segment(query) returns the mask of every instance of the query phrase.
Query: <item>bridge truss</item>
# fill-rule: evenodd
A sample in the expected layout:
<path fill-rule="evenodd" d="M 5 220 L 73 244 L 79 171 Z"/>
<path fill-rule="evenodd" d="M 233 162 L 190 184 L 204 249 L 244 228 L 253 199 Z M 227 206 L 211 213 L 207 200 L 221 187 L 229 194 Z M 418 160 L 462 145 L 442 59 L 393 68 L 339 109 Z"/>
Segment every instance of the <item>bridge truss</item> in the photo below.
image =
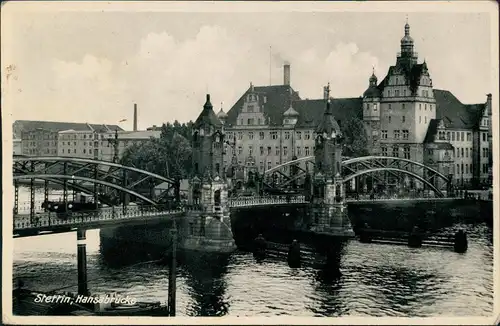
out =
<path fill-rule="evenodd" d="M 74 198 L 77 191 L 92 196 L 97 208 L 98 202 L 111 206 L 122 204 L 124 208 L 130 201 L 137 201 L 142 204 L 146 204 L 159 207 L 165 204 L 179 199 L 179 182 L 175 180 L 139 169 L 115 163 L 90 159 L 66 157 L 37 157 L 15 156 L 13 160 L 13 175 L 15 191 L 14 213 L 17 214 L 19 202 L 19 186 L 24 183 L 30 186 L 30 212 L 32 216 L 35 212 L 35 180 L 42 180 L 44 185 L 44 201 L 48 201 L 49 188 L 56 184 L 63 189 L 63 202 L 67 202 L 71 190 Z M 161 183 L 162 187 L 155 194 L 155 188 Z"/>
<path fill-rule="evenodd" d="M 443 189 L 450 190 L 451 183 L 451 179 L 438 171 L 421 163 L 404 158 L 381 156 L 365 156 L 361 157 L 344 159 L 342 162 L 342 173 L 345 183 L 357 178 L 364 178 L 368 175 L 372 183 L 376 182 L 380 184 L 394 184 L 405 182 L 413 183 L 413 181 L 417 180 L 422 183 L 425 187 L 433 191 L 437 197 L 444 197 Z M 303 190 L 303 186 L 308 174 L 314 173 L 314 156 L 308 156 L 296 160 L 292 160 L 272 168 L 264 172 L 264 180 L 269 180 L 264 185 L 267 191 L 274 192 L 295 190 L 299 189 Z"/>

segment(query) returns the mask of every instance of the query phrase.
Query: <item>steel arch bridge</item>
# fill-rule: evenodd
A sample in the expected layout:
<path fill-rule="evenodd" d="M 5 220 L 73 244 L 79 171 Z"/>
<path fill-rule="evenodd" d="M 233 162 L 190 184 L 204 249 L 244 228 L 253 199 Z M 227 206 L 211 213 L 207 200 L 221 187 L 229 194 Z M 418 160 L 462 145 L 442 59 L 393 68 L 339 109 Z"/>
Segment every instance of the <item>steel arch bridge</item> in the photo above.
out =
<path fill-rule="evenodd" d="M 17 191 L 20 180 L 29 180 L 32 186 L 35 179 L 44 180 L 46 189 L 49 183 L 63 185 L 63 200 L 67 202 L 67 190 L 72 190 L 94 196 L 102 203 L 111 206 L 119 204 L 124 204 L 126 196 L 157 207 L 165 203 L 168 196 L 178 199 L 179 193 L 179 182 L 173 179 L 164 177 L 153 173 L 132 167 L 110 162 L 91 159 L 53 156 L 43 157 L 13 156 L 13 178 L 16 192 L 15 199 L 17 204 Z M 160 184 L 164 184 L 159 195 L 155 195 L 154 188 Z"/>
<path fill-rule="evenodd" d="M 378 174 L 381 172 L 386 173 L 396 178 L 399 178 L 404 175 L 419 181 L 434 191 L 437 197 L 445 197 L 438 183 L 444 184 L 448 190 L 451 181 L 449 178 L 438 171 L 421 163 L 404 158 L 383 156 L 363 156 L 365 157 L 349 158 L 342 160 L 342 173 L 344 183 L 363 175 L 369 174 L 375 179 L 384 183 L 384 181 Z M 271 189 L 281 190 L 292 189 L 302 182 L 310 171 L 314 171 L 314 156 L 309 156 L 287 162 L 269 169 L 264 172 L 264 185 Z M 305 168 L 300 166 L 301 163 L 305 164 Z"/>

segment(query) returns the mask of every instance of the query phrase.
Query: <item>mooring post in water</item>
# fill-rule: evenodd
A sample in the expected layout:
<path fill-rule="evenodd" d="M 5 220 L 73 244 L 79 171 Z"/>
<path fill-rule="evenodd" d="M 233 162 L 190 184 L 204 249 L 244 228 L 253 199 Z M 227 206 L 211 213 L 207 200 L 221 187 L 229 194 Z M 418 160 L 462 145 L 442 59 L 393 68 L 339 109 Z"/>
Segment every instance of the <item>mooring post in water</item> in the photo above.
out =
<path fill-rule="evenodd" d="M 77 229 L 77 258 L 78 280 L 78 294 L 83 295 L 88 295 L 87 273 L 86 254 L 86 229 Z"/>
<path fill-rule="evenodd" d="M 170 230 L 172 245 L 171 261 L 169 273 L 168 296 L 168 308 L 170 316 L 175 316 L 176 310 L 176 254 L 177 234 L 177 230 L 174 223 L 174 229 Z"/>

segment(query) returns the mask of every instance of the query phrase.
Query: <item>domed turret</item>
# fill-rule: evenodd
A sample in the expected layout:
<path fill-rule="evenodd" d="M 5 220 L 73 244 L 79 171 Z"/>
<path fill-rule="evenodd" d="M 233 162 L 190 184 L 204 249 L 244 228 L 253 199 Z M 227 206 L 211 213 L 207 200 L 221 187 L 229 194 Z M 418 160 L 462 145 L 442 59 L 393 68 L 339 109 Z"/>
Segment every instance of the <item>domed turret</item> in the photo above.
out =
<path fill-rule="evenodd" d="M 294 110 L 291 103 L 290 102 L 290 106 L 289 109 L 285 111 L 283 115 L 285 116 L 283 117 L 296 117 L 300 114 L 295 110 Z"/>
<path fill-rule="evenodd" d="M 372 74 L 369 79 L 369 88 L 364 92 L 363 97 L 366 98 L 376 98 L 381 96 L 381 92 L 379 88 L 377 86 L 377 82 L 378 80 L 374 72 L 374 68 L 373 67 Z"/>
<path fill-rule="evenodd" d="M 217 114 L 217 118 L 223 123 L 225 123 L 228 116 L 227 113 L 226 114 L 222 108 L 222 104 L 220 110 Z"/>
<path fill-rule="evenodd" d="M 401 40 L 401 45 L 409 45 L 413 46 L 413 39 L 410 35 L 410 27 L 408 23 L 409 22 L 406 22 L 405 27 L 405 34 L 403 38 Z"/>

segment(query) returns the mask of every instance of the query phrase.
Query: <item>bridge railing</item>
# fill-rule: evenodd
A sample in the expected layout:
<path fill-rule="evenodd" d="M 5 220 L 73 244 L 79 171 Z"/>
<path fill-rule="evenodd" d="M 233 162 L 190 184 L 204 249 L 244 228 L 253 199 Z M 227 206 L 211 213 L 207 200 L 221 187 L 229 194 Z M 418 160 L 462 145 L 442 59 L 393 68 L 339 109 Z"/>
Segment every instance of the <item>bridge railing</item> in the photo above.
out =
<path fill-rule="evenodd" d="M 69 225 L 77 225 L 100 221 L 134 219 L 132 218 L 142 217 L 146 218 L 161 215 L 165 215 L 182 213 L 186 210 L 182 209 L 160 210 L 153 206 L 135 206 L 123 208 L 122 205 L 118 207 L 106 207 L 96 210 L 72 212 L 65 212 L 61 213 L 51 212 L 38 213 L 33 216 L 29 214 L 18 214 L 13 217 L 13 229 L 18 230 L 34 228 Z"/>
<path fill-rule="evenodd" d="M 228 200 L 229 207 L 243 207 L 260 206 L 278 204 L 297 204 L 308 203 L 304 195 L 295 195 L 293 196 L 272 196 L 252 197 L 232 198 Z"/>

